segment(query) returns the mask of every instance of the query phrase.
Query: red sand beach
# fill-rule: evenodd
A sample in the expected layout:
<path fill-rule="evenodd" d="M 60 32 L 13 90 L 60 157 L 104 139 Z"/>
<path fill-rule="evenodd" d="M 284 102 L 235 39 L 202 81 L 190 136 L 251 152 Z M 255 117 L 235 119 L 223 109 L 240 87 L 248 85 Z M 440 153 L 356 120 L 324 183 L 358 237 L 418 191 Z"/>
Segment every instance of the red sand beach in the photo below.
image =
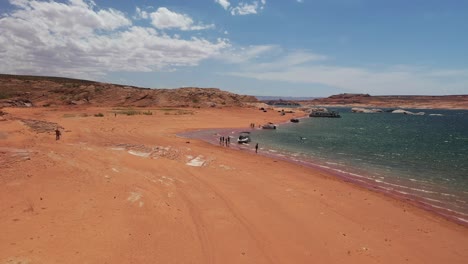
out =
<path fill-rule="evenodd" d="M 210 144 L 206 142 L 178 137 L 177 133 L 195 129 L 232 127 L 247 128 L 252 123 L 280 122 L 289 119 L 292 115 L 281 116 L 272 111 L 259 114 L 258 110 L 242 108 L 204 109 L 149 109 L 153 115 L 114 115 L 112 108 L 13 108 L 3 109 L 9 115 L 0 124 L 0 263 L 465 263 L 468 258 L 468 229 L 431 213 L 379 193 L 373 192 L 336 178 L 323 171 L 273 158 Z M 62 138 L 56 141 L 52 130 L 61 126 Z M 103 113 L 104 117 L 94 117 L 98 113 Z"/>

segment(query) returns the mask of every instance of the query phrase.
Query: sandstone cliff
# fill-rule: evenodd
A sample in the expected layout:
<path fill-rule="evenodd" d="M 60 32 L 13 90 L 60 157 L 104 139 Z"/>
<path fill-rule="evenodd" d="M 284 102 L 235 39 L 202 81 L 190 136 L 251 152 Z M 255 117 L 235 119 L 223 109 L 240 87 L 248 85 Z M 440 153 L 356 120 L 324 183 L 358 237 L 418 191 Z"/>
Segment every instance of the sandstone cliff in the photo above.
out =
<path fill-rule="evenodd" d="M 172 89 L 153 89 L 119 85 L 82 80 L 53 77 L 23 76 L 15 75 L 0 75 L 0 107 L 13 106 L 40 106 L 69 105 L 115 106 L 129 106 L 142 107 L 153 106 L 162 107 L 166 106 L 189 107 L 241 106 L 247 103 L 254 103 L 259 101 L 253 96 L 239 95 L 214 88 L 195 88 L 195 87 Z"/>

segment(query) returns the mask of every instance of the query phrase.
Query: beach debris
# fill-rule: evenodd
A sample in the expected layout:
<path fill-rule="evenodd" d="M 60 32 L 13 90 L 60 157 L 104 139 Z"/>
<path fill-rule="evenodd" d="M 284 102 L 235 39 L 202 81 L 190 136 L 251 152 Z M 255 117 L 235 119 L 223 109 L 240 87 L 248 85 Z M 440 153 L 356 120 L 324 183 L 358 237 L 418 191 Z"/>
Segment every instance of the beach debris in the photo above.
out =
<path fill-rule="evenodd" d="M 151 155 L 151 152 L 142 152 L 133 150 L 129 150 L 128 153 L 133 155 L 147 158 L 148 157 Z"/>
<path fill-rule="evenodd" d="M 191 160 L 185 164 L 189 166 L 199 167 L 204 166 L 206 161 L 207 160 L 204 160 L 202 155 L 200 155 L 194 158 L 191 156 L 186 156 Z"/>
<path fill-rule="evenodd" d="M 111 150 L 122 151 L 127 151 L 129 154 L 146 158 L 150 158 L 154 159 L 162 157 L 168 159 L 175 160 L 179 159 L 180 155 L 180 150 L 174 149 L 170 146 L 155 146 L 151 147 L 140 144 L 119 144 L 114 146 L 110 147 Z"/>
<path fill-rule="evenodd" d="M 158 180 L 161 184 L 163 184 L 167 186 L 173 185 L 173 184 L 175 180 L 173 178 L 165 176 L 161 176 Z"/>
<path fill-rule="evenodd" d="M 134 203 L 138 201 L 138 205 L 140 207 L 141 207 L 145 204 L 144 203 L 143 201 L 139 201 L 143 196 L 141 193 L 137 192 L 130 192 L 130 196 L 127 199 L 129 202 Z"/>
<path fill-rule="evenodd" d="M 221 164 L 220 166 L 219 164 L 219 167 L 225 170 L 232 170 L 233 168 L 226 165 Z"/>

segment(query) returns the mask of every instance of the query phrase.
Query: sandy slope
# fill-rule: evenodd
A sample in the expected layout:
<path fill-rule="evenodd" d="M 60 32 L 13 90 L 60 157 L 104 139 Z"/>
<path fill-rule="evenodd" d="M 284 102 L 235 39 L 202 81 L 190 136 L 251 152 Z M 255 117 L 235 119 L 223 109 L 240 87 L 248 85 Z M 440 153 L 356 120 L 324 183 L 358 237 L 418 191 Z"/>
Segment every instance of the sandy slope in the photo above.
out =
<path fill-rule="evenodd" d="M 0 263 L 368 263 L 465 263 L 468 258 L 468 229 L 446 221 L 414 207 L 340 181 L 317 171 L 254 154 L 176 137 L 175 132 L 196 128 L 219 127 L 248 127 L 249 123 L 275 122 L 285 118 L 272 111 L 265 113 L 250 109 L 191 109 L 193 115 L 175 111 L 153 110 L 153 115 L 124 116 L 109 114 L 110 109 L 6 109 L 8 120 L 0 123 Z M 53 133 L 36 133 L 17 118 L 54 122 L 64 128 L 63 139 L 56 142 Z M 203 166 L 189 166 L 195 157 L 204 162 Z M 99 112 L 105 113 L 105 117 L 91 116 Z"/>

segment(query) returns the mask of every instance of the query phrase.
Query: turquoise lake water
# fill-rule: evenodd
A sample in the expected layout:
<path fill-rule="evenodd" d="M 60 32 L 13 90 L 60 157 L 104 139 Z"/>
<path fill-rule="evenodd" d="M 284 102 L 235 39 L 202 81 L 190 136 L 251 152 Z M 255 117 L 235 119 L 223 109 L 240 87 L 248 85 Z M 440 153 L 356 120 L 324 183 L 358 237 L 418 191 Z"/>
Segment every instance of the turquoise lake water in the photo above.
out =
<path fill-rule="evenodd" d="M 386 113 L 365 114 L 361 113 L 351 113 L 350 109 L 337 109 L 343 118 L 304 118 L 298 123 L 279 124 L 277 130 L 251 130 L 252 143 L 244 148 L 250 149 L 258 142 L 261 152 L 295 161 L 305 162 L 344 176 L 353 182 L 394 194 L 403 198 L 414 201 L 426 208 L 437 212 L 463 223 L 468 223 L 468 111 L 444 110 L 410 110 L 414 112 L 424 111 L 426 115 L 420 116 Z M 199 136 L 215 143 L 218 137 L 211 131 L 198 132 Z"/>

